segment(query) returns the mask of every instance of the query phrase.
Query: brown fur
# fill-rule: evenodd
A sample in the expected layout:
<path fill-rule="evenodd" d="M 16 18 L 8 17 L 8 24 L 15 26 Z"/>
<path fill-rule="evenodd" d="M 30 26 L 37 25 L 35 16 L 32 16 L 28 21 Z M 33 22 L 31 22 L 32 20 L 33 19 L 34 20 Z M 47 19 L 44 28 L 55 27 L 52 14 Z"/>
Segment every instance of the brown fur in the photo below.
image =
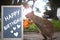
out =
<path fill-rule="evenodd" d="M 53 40 L 54 31 L 53 26 L 50 21 L 47 20 L 47 19 L 36 16 L 35 17 L 33 10 L 32 12 L 27 14 L 26 17 L 30 19 L 36 24 L 39 29 L 40 31 L 41 29 L 41 34 L 44 36 L 45 40 L 47 40 L 47 36 L 48 37 L 52 40 Z"/>

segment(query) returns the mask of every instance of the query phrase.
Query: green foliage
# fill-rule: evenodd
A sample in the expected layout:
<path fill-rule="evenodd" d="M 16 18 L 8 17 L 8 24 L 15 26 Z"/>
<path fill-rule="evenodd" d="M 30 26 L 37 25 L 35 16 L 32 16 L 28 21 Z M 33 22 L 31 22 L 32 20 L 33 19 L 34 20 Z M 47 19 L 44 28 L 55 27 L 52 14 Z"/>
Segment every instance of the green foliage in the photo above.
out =
<path fill-rule="evenodd" d="M 53 24 L 55 31 L 60 31 L 60 20 L 52 20 L 51 23 Z M 31 28 L 25 29 L 24 28 L 24 32 L 38 32 L 37 27 L 35 24 L 33 24 L 29 27 Z"/>
<path fill-rule="evenodd" d="M 31 25 L 30 26 L 28 29 L 24 29 L 24 32 L 38 32 L 37 27 L 34 23 Z"/>
<path fill-rule="evenodd" d="M 53 20 L 51 21 L 54 27 L 55 31 L 60 31 L 60 20 Z"/>

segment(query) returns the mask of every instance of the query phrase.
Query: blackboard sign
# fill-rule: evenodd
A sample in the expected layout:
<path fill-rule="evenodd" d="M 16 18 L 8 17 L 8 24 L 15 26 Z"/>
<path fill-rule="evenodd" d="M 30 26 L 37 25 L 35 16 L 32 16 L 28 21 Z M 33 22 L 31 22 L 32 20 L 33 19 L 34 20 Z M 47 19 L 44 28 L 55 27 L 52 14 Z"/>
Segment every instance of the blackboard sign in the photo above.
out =
<path fill-rule="evenodd" d="M 22 15 L 22 10 L 21 6 L 2 6 L 2 38 L 15 38 L 14 40 L 16 40 L 16 38 L 17 38 L 21 38 L 17 40 L 21 40 L 20 39 L 22 40 L 23 30 L 23 24 L 22 26 L 23 22 Z M 6 39 L 9 40 L 13 40 L 14 39 Z M 4 39 L 4 40 L 5 40 L 5 39 Z"/>

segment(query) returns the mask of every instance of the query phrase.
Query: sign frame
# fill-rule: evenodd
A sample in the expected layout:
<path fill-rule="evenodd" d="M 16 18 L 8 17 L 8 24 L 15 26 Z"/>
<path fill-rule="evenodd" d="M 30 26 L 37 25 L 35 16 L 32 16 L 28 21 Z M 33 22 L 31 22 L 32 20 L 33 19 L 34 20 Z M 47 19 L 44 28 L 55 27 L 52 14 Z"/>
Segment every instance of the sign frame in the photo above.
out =
<path fill-rule="evenodd" d="M 23 17 L 22 20 L 22 28 L 21 26 L 22 34 L 21 32 L 22 36 L 21 38 L 4 38 L 3 35 L 3 31 L 4 33 L 3 28 L 3 14 L 4 16 L 3 9 L 5 7 L 21 7 L 21 14 L 22 12 L 22 7 L 18 5 L 5 5 L 1 6 L 1 16 L 2 20 L 1 21 L 1 40 L 23 40 Z"/>

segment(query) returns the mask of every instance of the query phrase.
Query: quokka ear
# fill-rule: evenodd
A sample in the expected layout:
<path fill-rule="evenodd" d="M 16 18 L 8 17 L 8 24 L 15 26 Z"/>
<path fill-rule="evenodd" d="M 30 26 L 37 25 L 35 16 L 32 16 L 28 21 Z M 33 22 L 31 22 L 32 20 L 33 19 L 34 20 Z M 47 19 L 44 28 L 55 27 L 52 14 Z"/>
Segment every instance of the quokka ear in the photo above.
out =
<path fill-rule="evenodd" d="M 24 15 L 28 18 L 32 18 L 34 15 L 34 11 L 29 12 L 27 15 Z"/>
<path fill-rule="evenodd" d="M 22 4 L 24 8 L 28 8 L 30 6 L 26 3 L 28 2 L 23 2 Z"/>
<path fill-rule="evenodd" d="M 33 14 L 31 15 L 34 15 L 34 11 L 30 12 Z"/>

